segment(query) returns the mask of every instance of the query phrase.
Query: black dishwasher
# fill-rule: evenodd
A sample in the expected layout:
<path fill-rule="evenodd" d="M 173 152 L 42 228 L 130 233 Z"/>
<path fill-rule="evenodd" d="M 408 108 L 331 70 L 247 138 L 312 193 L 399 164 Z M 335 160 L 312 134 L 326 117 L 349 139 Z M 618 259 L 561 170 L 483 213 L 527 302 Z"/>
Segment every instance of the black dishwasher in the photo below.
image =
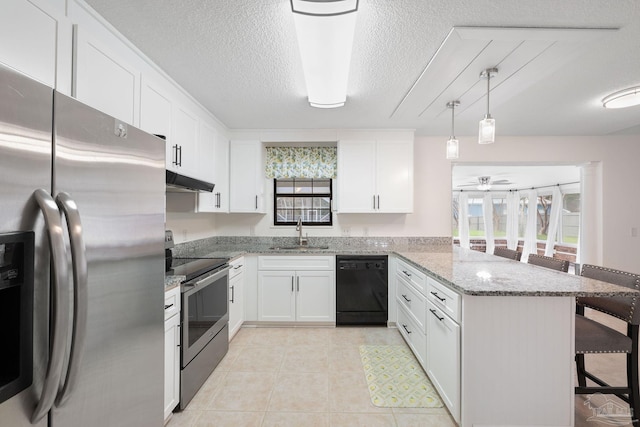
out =
<path fill-rule="evenodd" d="M 379 255 L 373 256 L 363 256 L 337 255 L 336 260 L 336 325 L 387 325 L 388 315 L 388 257 Z"/>

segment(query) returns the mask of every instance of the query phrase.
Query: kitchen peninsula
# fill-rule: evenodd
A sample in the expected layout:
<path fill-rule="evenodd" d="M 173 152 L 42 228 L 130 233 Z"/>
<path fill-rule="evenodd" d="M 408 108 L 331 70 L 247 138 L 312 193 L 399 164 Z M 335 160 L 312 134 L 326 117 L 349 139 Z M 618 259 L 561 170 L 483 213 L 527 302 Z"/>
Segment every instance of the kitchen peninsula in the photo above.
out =
<path fill-rule="evenodd" d="M 636 291 L 591 279 L 550 270 L 452 246 L 441 240 L 421 238 L 314 239 L 313 245 L 327 245 L 328 249 L 270 249 L 284 247 L 285 243 L 267 238 L 240 238 L 218 237 L 182 245 L 178 250 L 234 257 L 244 255 L 248 268 L 245 272 L 247 321 L 257 324 L 250 314 L 256 301 L 251 295 L 255 290 L 255 271 L 250 260 L 260 255 L 305 256 L 347 254 L 387 254 L 390 258 L 389 281 L 389 324 L 402 328 L 411 327 L 402 316 L 408 311 L 401 306 L 401 275 L 424 276 L 423 306 L 419 306 L 426 327 L 423 341 L 410 341 L 420 333 L 402 333 L 433 381 L 432 364 L 441 356 L 451 367 L 441 383 L 451 395 L 443 396 L 454 419 L 462 426 L 503 426 L 507 425 L 572 426 L 574 422 L 574 317 L 576 296 L 637 296 Z M 454 338 L 443 345 L 429 345 L 436 334 L 429 324 L 445 318 L 455 329 Z M 436 303 L 444 297 L 452 297 L 453 305 L 438 310 Z M 428 346 L 420 358 L 420 346 Z"/>

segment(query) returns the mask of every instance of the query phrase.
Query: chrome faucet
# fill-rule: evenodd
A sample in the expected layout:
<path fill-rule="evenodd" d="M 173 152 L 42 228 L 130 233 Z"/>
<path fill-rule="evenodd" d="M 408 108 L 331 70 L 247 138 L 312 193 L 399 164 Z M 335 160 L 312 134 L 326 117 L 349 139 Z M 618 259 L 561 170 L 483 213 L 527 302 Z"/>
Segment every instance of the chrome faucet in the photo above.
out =
<path fill-rule="evenodd" d="M 308 238 L 303 237 L 302 232 L 302 220 L 300 216 L 299 218 L 296 227 L 296 231 L 298 231 L 298 245 L 301 246 L 306 246 L 308 243 Z"/>

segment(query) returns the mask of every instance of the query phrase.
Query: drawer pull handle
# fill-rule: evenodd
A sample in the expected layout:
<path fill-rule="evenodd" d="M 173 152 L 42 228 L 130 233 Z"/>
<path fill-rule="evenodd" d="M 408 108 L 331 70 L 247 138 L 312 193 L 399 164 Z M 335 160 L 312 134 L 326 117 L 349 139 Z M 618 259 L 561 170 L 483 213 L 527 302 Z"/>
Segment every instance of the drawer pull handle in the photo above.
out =
<path fill-rule="evenodd" d="M 240 264 L 236 266 L 235 265 L 234 270 L 240 269 L 238 268 L 242 268 L 242 266 L 244 265 Z"/>
<path fill-rule="evenodd" d="M 404 328 L 407 333 L 407 334 L 411 334 L 412 333 L 409 329 L 408 331 L 407 325 L 403 324 L 402 325 L 403 329 Z"/>
<path fill-rule="evenodd" d="M 406 295 L 404 294 L 402 294 L 402 296 L 407 302 L 411 302 L 411 299 L 408 299 Z"/>
<path fill-rule="evenodd" d="M 402 270 L 402 271 L 406 276 L 411 277 L 412 275 L 405 270 Z"/>
<path fill-rule="evenodd" d="M 174 304 L 172 303 L 173 304 L 164 305 L 164 309 L 166 310 L 172 307 L 173 307 Z"/>
<path fill-rule="evenodd" d="M 430 293 L 436 297 L 436 298 L 442 302 L 446 301 L 446 298 L 443 298 L 439 296 L 437 292 L 435 292 L 431 291 Z"/>
<path fill-rule="evenodd" d="M 434 309 L 429 309 L 429 310 L 439 321 L 443 321 L 444 319 L 444 317 L 439 317 Z"/>

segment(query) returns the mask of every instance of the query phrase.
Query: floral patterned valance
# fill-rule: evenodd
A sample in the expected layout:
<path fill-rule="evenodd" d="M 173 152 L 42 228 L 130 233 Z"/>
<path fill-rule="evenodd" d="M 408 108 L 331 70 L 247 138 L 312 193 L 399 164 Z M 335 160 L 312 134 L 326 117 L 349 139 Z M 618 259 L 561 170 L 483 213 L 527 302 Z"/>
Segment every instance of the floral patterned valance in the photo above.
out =
<path fill-rule="evenodd" d="M 337 162 L 337 147 L 267 147 L 266 170 L 266 178 L 336 178 Z"/>

